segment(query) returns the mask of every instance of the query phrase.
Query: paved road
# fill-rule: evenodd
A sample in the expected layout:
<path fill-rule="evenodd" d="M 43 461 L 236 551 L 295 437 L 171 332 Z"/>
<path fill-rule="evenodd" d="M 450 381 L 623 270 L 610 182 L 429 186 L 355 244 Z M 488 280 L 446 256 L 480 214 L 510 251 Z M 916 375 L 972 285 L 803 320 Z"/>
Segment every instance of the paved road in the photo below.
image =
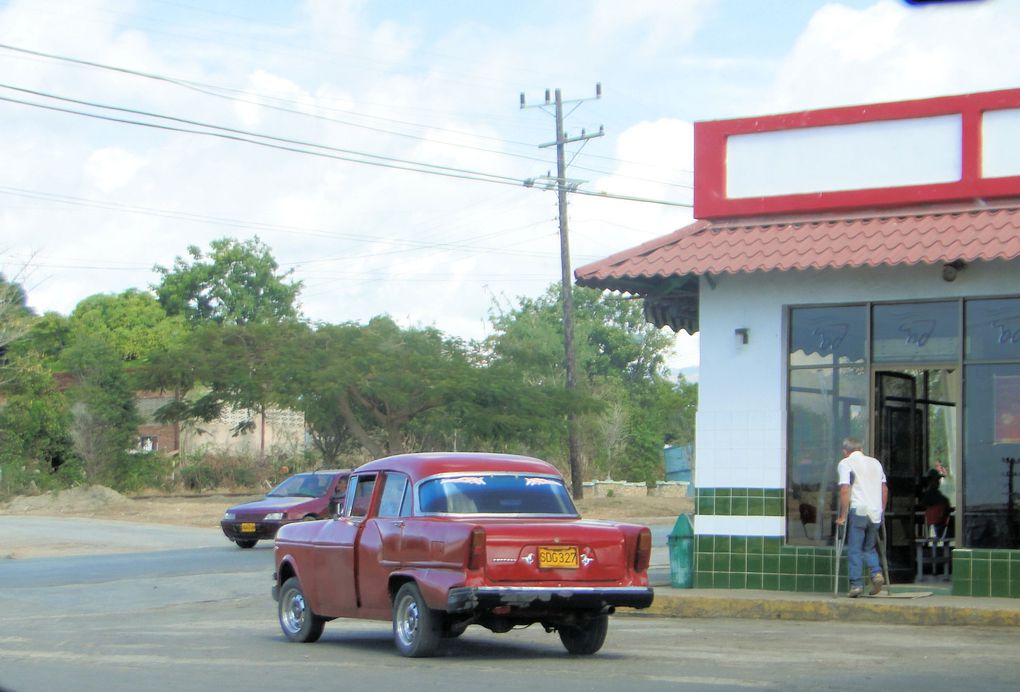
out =
<path fill-rule="evenodd" d="M 369 686 L 377 690 L 428 689 L 451 691 L 543 689 L 574 690 L 838 689 L 1013 690 L 1017 687 L 1015 630 L 1007 628 L 961 628 L 734 620 L 689 620 L 618 615 L 612 619 L 607 646 L 595 657 L 577 658 L 566 655 L 556 636 L 534 627 L 498 636 L 474 627 L 432 659 L 410 660 L 396 656 L 388 623 L 340 620 L 329 623 L 322 640 L 309 646 L 283 641 L 269 594 L 272 554 L 269 544 L 251 551 L 240 551 L 224 541 L 218 545 L 144 553 L 0 560 L 0 688 L 23 692 L 59 690 L 206 690 L 319 689 Z"/>

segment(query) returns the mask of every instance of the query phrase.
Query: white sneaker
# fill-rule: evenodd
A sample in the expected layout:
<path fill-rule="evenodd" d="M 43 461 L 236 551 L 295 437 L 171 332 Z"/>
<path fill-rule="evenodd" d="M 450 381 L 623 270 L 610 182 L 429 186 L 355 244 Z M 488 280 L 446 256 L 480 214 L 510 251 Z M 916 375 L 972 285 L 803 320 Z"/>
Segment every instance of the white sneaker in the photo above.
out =
<path fill-rule="evenodd" d="M 885 583 L 885 580 L 881 572 L 871 576 L 872 586 L 870 591 L 870 595 L 873 596 L 878 595 L 881 591 Z"/>

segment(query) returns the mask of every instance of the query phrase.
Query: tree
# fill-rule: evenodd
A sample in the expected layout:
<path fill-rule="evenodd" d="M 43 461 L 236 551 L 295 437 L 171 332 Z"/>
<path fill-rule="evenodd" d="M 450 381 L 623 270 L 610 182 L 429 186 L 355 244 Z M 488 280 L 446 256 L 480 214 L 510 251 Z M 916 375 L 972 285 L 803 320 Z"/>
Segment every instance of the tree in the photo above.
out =
<path fill-rule="evenodd" d="M 136 447 L 139 420 L 135 407 L 134 391 L 129 385 L 118 351 L 99 335 L 80 334 L 64 353 L 62 358 L 67 370 L 73 377 L 74 385 L 70 391 L 73 418 L 72 433 L 76 451 L 83 461 L 86 477 L 92 482 L 116 482 L 118 477 L 130 463 L 129 451 Z"/>
<path fill-rule="evenodd" d="M 465 395 L 475 374 L 463 345 L 460 341 L 446 337 L 434 328 L 401 328 L 389 317 L 377 317 L 366 324 L 321 325 L 305 342 L 296 342 L 300 352 L 282 360 L 291 366 L 286 378 L 290 383 L 290 405 L 304 412 L 318 446 L 327 444 L 327 438 L 337 445 L 349 445 L 351 437 L 373 457 L 404 451 L 413 423 L 431 413 L 444 410 Z"/>
<path fill-rule="evenodd" d="M 213 421 L 227 408 L 251 413 L 234 430 L 235 436 L 249 433 L 258 428 L 260 432 L 259 452 L 265 454 L 265 413 L 277 400 L 276 384 L 281 370 L 281 354 L 287 342 L 304 328 L 296 323 L 284 324 L 219 325 L 211 323 L 192 332 L 181 348 L 153 355 L 153 367 L 149 368 L 143 382 L 150 386 L 159 385 L 161 390 L 183 393 L 155 413 L 162 422 Z M 197 385 L 203 389 L 199 396 L 188 399 L 183 394 Z"/>
<path fill-rule="evenodd" d="M 9 370 L 8 355 L 9 346 L 29 332 L 34 313 L 26 306 L 27 299 L 21 284 L 9 281 L 0 272 L 0 383 L 5 382 L 5 370 Z"/>
<path fill-rule="evenodd" d="M 163 277 L 159 284 L 153 287 L 160 303 L 168 315 L 183 315 L 189 324 L 195 325 L 210 321 L 215 323 L 241 325 L 296 320 L 299 316 L 296 301 L 301 289 L 301 282 L 288 282 L 293 270 L 281 273 L 270 249 L 256 237 L 244 242 L 227 238 L 211 241 L 209 253 L 204 253 L 196 246 L 188 246 L 189 260 L 177 256 L 171 268 L 156 265 L 153 269 Z"/>
<path fill-rule="evenodd" d="M 111 345 L 124 361 L 135 362 L 147 360 L 150 354 L 171 348 L 184 337 L 185 326 L 182 316 L 168 317 L 165 311 L 153 295 L 133 288 L 116 295 L 99 294 L 86 298 L 77 304 L 70 317 L 70 326 L 74 330 L 100 336 Z"/>
<path fill-rule="evenodd" d="M 12 376 L 3 389 L 4 403 L 0 408 L 0 466 L 7 489 L 14 492 L 27 491 L 29 483 L 49 480 L 51 472 L 62 468 L 68 462 L 74 460 L 70 434 L 71 416 L 68 400 L 58 388 L 51 372 L 41 365 L 35 357 L 17 357 L 11 372 Z"/>
<path fill-rule="evenodd" d="M 556 414 L 533 418 L 528 436 L 518 437 L 518 444 L 534 447 L 537 440 L 545 440 L 545 456 L 564 464 L 566 444 L 565 414 L 571 406 L 579 416 L 583 473 L 600 467 L 604 472 L 632 480 L 654 481 L 662 474 L 662 446 L 666 437 L 683 433 L 674 411 L 683 401 L 664 369 L 665 357 L 673 340 L 645 321 L 638 302 L 591 289 L 578 288 L 574 294 L 575 316 L 575 342 L 579 376 L 573 400 L 555 399 L 565 380 L 562 347 L 562 324 L 559 287 L 553 286 L 537 299 L 523 298 L 515 308 L 497 311 L 492 318 L 494 332 L 485 345 L 485 357 L 491 368 L 503 368 L 519 377 L 523 386 L 531 388 L 530 401 L 544 400 L 550 403 Z"/>

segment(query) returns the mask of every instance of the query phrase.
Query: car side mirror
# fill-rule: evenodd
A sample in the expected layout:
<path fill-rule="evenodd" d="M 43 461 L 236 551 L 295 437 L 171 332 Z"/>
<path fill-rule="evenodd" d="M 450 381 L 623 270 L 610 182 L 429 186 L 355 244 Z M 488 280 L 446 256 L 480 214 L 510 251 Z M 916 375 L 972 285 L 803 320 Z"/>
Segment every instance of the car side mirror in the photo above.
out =
<path fill-rule="evenodd" d="M 331 500 L 329 506 L 330 513 L 333 518 L 338 518 L 345 499 L 345 493 L 340 493 L 335 495 Z"/>

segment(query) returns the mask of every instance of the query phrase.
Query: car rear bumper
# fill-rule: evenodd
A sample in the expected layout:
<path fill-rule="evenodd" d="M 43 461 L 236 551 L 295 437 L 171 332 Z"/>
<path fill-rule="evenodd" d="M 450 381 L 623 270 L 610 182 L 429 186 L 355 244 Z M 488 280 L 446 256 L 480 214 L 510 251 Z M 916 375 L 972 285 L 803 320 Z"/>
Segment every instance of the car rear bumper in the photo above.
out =
<path fill-rule="evenodd" d="M 221 528 L 225 536 L 232 541 L 241 540 L 267 540 L 275 538 L 279 528 L 286 522 L 278 521 L 269 522 L 262 520 L 251 522 L 246 522 L 239 520 L 233 520 L 231 521 L 221 521 Z M 254 524 L 255 531 L 242 531 L 242 524 L 249 523 Z"/>
<path fill-rule="evenodd" d="M 452 613 L 462 613 L 508 606 L 516 608 L 550 610 L 602 610 L 619 607 L 645 608 L 651 605 L 654 595 L 652 587 L 457 587 L 449 590 L 447 610 Z"/>

